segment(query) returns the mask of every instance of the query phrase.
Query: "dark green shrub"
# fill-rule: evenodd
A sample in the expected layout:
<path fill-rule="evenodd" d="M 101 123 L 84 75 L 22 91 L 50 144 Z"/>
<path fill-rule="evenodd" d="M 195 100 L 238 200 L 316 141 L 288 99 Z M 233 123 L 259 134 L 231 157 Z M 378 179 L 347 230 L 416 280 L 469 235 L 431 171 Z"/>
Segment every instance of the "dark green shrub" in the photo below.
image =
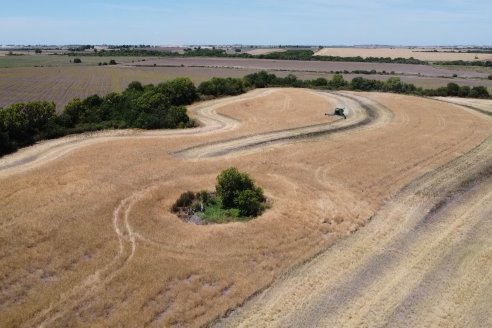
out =
<path fill-rule="evenodd" d="M 476 86 L 472 88 L 470 92 L 470 97 L 475 98 L 489 98 L 490 96 L 490 95 L 487 89 L 483 86 Z"/>
<path fill-rule="evenodd" d="M 261 211 L 261 206 L 260 197 L 256 191 L 248 189 L 249 190 L 244 190 L 238 193 L 234 200 L 235 207 L 239 209 L 240 216 L 246 217 L 251 216 L 257 216 Z"/>
<path fill-rule="evenodd" d="M 255 188 L 254 184 L 251 178 L 246 173 L 242 173 L 238 171 L 235 167 L 231 167 L 221 172 L 217 178 L 216 188 L 217 194 L 222 200 L 224 208 L 233 208 L 235 204 L 234 200 L 241 191 L 247 190 L 251 190 Z"/>
<path fill-rule="evenodd" d="M 80 58 L 75 58 L 73 61 L 73 63 L 82 63 L 82 62 Z"/>
<path fill-rule="evenodd" d="M 455 83 L 448 83 L 447 88 L 448 89 L 447 94 L 449 96 L 458 96 L 460 93 L 460 86 Z"/>
<path fill-rule="evenodd" d="M 173 204 L 172 209 L 173 212 L 178 212 L 179 208 L 191 206 L 196 197 L 194 193 L 190 191 L 189 191 L 182 193 L 175 203 Z"/>

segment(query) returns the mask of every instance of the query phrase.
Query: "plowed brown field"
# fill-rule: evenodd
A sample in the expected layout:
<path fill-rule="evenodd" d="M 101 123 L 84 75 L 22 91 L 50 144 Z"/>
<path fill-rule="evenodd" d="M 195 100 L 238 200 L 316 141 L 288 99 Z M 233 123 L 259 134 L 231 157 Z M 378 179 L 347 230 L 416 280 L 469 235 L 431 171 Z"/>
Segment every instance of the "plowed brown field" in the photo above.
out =
<path fill-rule="evenodd" d="M 489 294 L 476 292 L 489 283 L 490 244 L 471 241 L 484 240 L 490 225 L 476 205 L 489 203 L 490 192 L 487 167 L 492 123 L 482 113 L 436 100 L 379 93 L 326 93 L 295 89 L 265 89 L 237 97 L 203 103 L 190 107 L 190 112 L 204 124 L 194 130 L 103 133 L 52 140 L 0 159 L 0 321 L 5 327 L 116 326 L 202 326 L 223 315 L 280 277 L 284 277 L 221 324 L 228 326 L 248 322 L 253 326 L 316 325 L 394 322 L 408 318 L 418 325 L 419 317 L 410 308 L 427 309 L 434 299 L 449 307 L 427 312 L 424 320 L 436 320 L 453 308 L 452 299 L 462 300 L 456 313 L 472 313 L 477 321 L 488 312 Z M 168 211 L 171 204 L 183 190 L 213 189 L 215 176 L 231 164 L 251 174 L 272 201 L 272 208 L 259 218 L 246 223 L 200 226 L 183 222 Z M 323 115 L 339 103 L 350 111 L 347 120 Z M 441 276 L 461 283 L 446 290 Z M 443 291 L 427 300 L 428 290 Z M 479 274 L 486 279 L 478 282 L 470 278 Z M 454 276 L 448 268 L 461 267 Z M 290 270 L 313 257 L 306 265 Z M 470 297 L 457 298 L 469 291 Z"/>

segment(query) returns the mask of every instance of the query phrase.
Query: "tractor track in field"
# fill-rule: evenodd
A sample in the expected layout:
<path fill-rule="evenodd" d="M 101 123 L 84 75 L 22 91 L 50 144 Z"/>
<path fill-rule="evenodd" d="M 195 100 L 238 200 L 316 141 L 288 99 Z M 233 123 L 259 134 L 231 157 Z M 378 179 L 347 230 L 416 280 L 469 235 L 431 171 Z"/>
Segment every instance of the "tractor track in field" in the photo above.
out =
<path fill-rule="evenodd" d="M 237 97 L 220 99 L 189 106 L 189 110 L 193 113 L 193 117 L 201 123 L 200 127 L 194 129 L 174 130 L 113 130 L 91 133 L 84 133 L 76 135 L 72 135 L 52 140 L 43 141 L 31 146 L 23 148 L 12 154 L 3 156 L 0 160 L 0 177 L 22 172 L 40 166 L 64 156 L 80 148 L 105 142 L 129 139 L 155 139 L 191 135 L 199 135 L 220 132 L 236 128 L 241 122 L 224 115 L 216 113 L 216 109 L 224 106 L 249 99 L 268 95 L 275 90 L 256 90 L 254 91 Z"/>
<path fill-rule="evenodd" d="M 28 324 L 40 327 L 50 327 L 60 318 L 68 312 L 73 312 L 79 305 L 79 304 L 92 297 L 95 292 L 100 290 L 115 277 L 118 273 L 133 257 L 135 253 L 137 245 L 136 239 L 139 238 L 132 228 L 129 219 L 130 213 L 134 205 L 155 188 L 152 186 L 143 190 L 134 193 L 120 202 L 114 211 L 112 220 L 115 234 L 117 235 L 119 248 L 114 258 L 107 264 L 90 275 L 79 284 L 75 286 L 60 296 L 56 303 L 49 304 L 48 307 L 36 314 Z"/>
<path fill-rule="evenodd" d="M 81 134 L 43 142 L 29 147 L 24 148 L 13 154 L 7 155 L 0 159 L 0 176 L 5 176 L 43 165 L 53 160 L 60 158 L 81 147 L 117 140 L 130 139 L 151 139 L 166 138 L 184 135 L 197 135 L 222 132 L 233 129 L 240 125 L 240 122 L 226 115 L 217 113 L 215 109 L 252 98 L 266 96 L 276 90 L 256 90 L 245 95 L 202 103 L 189 107 L 201 124 L 200 128 L 177 131 L 173 130 L 145 131 L 133 130 L 120 130 Z M 352 111 L 347 120 L 340 119 L 333 122 L 317 124 L 297 128 L 293 128 L 241 137 L 199 145 L 172 152 L 173 155 L 188 158 L 215 157 L 239 151 L 250 150 L 267 145 L 282 144 L 319 137 L 363 127 L 378 121 L 383 121 L 387 122 L 391 120 L 391 112 L 383 106 L 367 99 L 342 93 L 335 93 L 331 96 L 351 105 Z M 319 92 L 311 92 L 320 95 L 327 95 L 327 93 Z"/>
<path fill-rule="evenodd" d="M 330 93 L 330 95 L 341 101 L 352 110 L 347 119 L 339 119 L 333 122 L 317 124 L 308 126 L 263 133 L 207 143 L 187 148 L 173 152 L 172 154 L 181 157 L 190 159 L 203 158 L 222 156 L 242 151 L 249 151 L 260 147 L 291 143 L 304 140 L 327 136 L 333 134 L 362 128 L 373 124 L 377 122 L 385 124 L 390 121 L 392 117 L 392 112 L 380 104 L 361 97 L 353 96 L 343 93 Z"/>

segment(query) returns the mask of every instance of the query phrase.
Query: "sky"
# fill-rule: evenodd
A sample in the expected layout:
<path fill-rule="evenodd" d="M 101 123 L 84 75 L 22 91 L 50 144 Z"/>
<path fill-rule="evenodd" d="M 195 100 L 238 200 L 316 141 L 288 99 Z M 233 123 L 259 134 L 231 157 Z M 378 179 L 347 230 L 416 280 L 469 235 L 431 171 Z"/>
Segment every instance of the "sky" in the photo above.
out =
<path fill-rule="evenodd" d="M 24 0 L 14 1 L 0 0 L 0 44 L 141 44 L 164 45 L 210 44 L 295 45 L 366 45 L 370 44 L 399 45 L 492 45 L 492 0 L 486 0 L 336 0 L 161 0 L 117 0 L 42 1 Z"/>

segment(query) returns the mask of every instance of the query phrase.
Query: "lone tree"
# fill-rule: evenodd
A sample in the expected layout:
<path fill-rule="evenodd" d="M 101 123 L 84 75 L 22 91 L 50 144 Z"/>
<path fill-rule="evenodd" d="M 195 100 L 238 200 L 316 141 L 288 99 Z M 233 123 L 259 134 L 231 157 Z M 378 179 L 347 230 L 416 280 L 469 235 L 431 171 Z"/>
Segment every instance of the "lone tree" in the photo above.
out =
<path fill-rule="evenodd" d="M 242 216 L 258 215 L 261 211 L 261 203 L 265 200 L 262 189 L 256 186 L 255 184 L 248 174 L 239 172 L 235 167 L 231 167 L 219 173 L 221 174 L 217 178 L 216 189 L 217 195 L 221 198 L 223 207 L 227 209 L 234 208 L 238 208 Z"/>

